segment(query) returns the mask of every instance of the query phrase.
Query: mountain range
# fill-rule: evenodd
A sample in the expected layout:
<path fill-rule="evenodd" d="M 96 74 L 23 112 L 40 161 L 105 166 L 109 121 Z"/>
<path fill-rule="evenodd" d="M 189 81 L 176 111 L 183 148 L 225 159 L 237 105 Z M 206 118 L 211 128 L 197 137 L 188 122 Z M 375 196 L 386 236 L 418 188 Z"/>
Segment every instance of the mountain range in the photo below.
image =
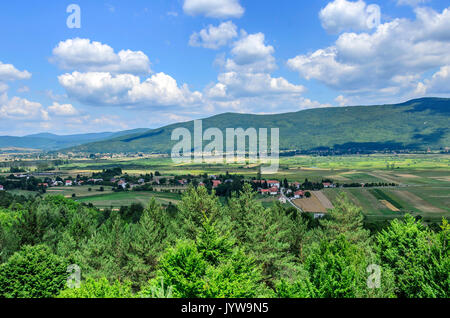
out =
<path fill-rule="evenodd" d="M 280 128 L 280 150 L 301 150 L 305 151 L 326 150 L 352 150 L 359 151 L 392 150 L 441 149 L 450 146 L 450 99 L 442 98 L 421 98 L 398 104 L 366 106 L 335 107 L 311 109 L 291 113 L 264 115 L 226 113 L 203 119 L 203 131 L 212 127 L 218 128 L 225 134 L 225 128 L 269 128 Z M 47 133 L 22 137 L 0 137 L 0 148 L 8 147 L 37 148 L 45 151 L 56 150 L 64 152 L 105 153 L 133 153 L 138 152 L 169 153 L 176 141 L 171 141 L 171 132 L 177 128 L 188 128 L 193 134 L 193 121 L 169 125 L 156 129 L 138 129 L 113 133 L 106 133 L 60 136 Z"/>

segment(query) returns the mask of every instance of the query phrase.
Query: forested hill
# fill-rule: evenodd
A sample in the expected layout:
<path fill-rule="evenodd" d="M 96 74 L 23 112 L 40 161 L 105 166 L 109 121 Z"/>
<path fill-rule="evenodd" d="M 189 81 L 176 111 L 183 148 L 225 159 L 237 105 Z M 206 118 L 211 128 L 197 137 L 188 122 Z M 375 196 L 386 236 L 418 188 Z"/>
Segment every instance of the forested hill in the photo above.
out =
<path fill-rule="evenodd" d="M 70 147 L 91 142 L 99 141 L 135 133 L 141 133 L 147 130 L 143 128 L 118 132 L 108 132 L 67 135 L 59 135 L 48 133 L 44 133 L 29 135 L 21 137 L 9 136 L 0 136 L 0 149 L 9 148 L 20 148 L 42 150 L 47 151 Z"/>
<path fill-rule="evenodd" d="M 387 105 L 340 107 L 313 109 L 290 113 L 270 115 L 257 115 L 229 113 L 214 116 L 203 120 L 203 129 L 214 127 L 220 128 L 225 133 L 225 128 L 280 128 L 280 150 L 311 150 L 323 148 L 367 150 L 436 149 L 444 148 L 450 145 L 450 99 L 438 98 L 424 98 L 409 101 L 401 104 Z M 160 128 L 86 144 L 66 149 L 66 151 L 99 153 L 118 152 L 150 152 L 169 153 L 175 142 L 171 142 L 171 133 L 175 128 L 184 127 L 193 130 L 193 122 L 188 122 L 170 125 Z"/>

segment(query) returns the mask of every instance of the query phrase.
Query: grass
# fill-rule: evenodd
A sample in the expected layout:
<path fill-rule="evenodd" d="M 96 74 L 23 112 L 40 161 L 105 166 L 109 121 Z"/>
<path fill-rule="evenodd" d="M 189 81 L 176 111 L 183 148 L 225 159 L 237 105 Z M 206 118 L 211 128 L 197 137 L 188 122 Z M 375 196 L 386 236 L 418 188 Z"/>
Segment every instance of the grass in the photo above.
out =
<path fill-rule="evenodd" d="M 95 206 L 99 208 L 111 208 L 109 207 L 117 208 L 123 206 L 128 206 L 134 203 L 139 203 L 145 206 L 152 199 L 150 198 L 155 198 L 156 202 L 166 205 L 170 203 L 177 204 L 181 200 L 181 196 L 176 193 L 152 192 L 142 192 L 128 191 L 126 192 L 120 192 L 105 194 L 101 194 L 93 196 L 76 199 L 78 202 L 87 203 L 91 203 Z"/>
<path fill-rule="evenodd" d="M 398 201 L 394 199 L 384 191 L 380 189 L 376 188 L 378 189 L 371 189 L 370 192 L 379 200 L 384 200 L 389 202 L 395 207 L 400 210 L 400 209 L 404 208 L 403 207 Z"/>
<path fill-rule="evenodd" d="M 367 217 L 381 220 L 395 218 L 407 212 L 436 220 L 450 215 L 450 155 L 440 154 L 374 154 L 369 155 L 335 156 L 300 156 L 280 158 L 280 168 L 277 174 L 264 176 L 267 179 L 287 179 L 291 182 L 296 181 L 302 182 L 306 179 L 316 182 L 326 179 L 332 179 L 340 183 L 352 183 L 393 182 L 401 186 L 396 188 L 349 188 L 325 189 L 324 193 L 332 202 L 340 192 L 345 192 L 356 205 L 360 206 Z M 257 176 L 258 167 L 241 164 L 191 164 L 175 165 L 169 157 L 155 156 L 148 158 L 143 158 L 81 159 L 71 159 L 69 163 L 59 167 L 59 173 L 75 176 L 79 174 L 89 175 L 103 169 L 120 166 L 127 174 L 138 175 L 158 171 L 163 175 L 208 174 L 225 174 L 226 172 L 243 175 L 249 178 Z M 164 204 L 180 202 L 180 195 L 176 193 L 150 192 L 137 192 L 115 193 L 111 191 L 111 187 L 104 187 L 104 192 L 98 192 L 99 186 L 91 186 L 92 192 L 88 191 L 89 185 L 79 187 L 59 187 L 48 189 L 46 195 L 61 194 L 69 198 L 75 193 L 75 199 L 81 202 L 92 203 L 100 208 L 120 206 L 138 202 L 145 204 L 150 198 L 155 197 L 157 201 Z M 429 205 L 443 212 L 428 212 L 420 209 L 418 203 L 398 195 L 397 191 L 407 191 L 421 199 L 420 206 Z M 269 197 L 259 197 L 264 207 L 270 207 L 277 198 Z M 384 199 L 397 207 L 401 207 L 398 213 L 390 210 L 379 201 Z M 37 193 L 25 191 L 13 191 L 17 193 L 34 195 Z"/>

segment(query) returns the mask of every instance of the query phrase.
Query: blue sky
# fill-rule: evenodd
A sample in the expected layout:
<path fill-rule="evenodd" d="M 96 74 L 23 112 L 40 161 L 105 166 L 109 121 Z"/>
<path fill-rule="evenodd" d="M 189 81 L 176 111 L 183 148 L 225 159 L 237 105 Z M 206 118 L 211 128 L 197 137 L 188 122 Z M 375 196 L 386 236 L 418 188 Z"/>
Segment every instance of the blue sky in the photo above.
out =
<path fill-rule="evenodd" d="M 223 112 L 278 113 L 321 107 L 393 103 L 424 96 L 450 96 L 450 8 L 448 0 L 320 1 L 219 0 L 85 1 L 19 1 L 0 2 L 0 135 L 22 135 L 46 131 L 62 134 L 86 132 L 113 131 L 143 127 L 155 128 L 170 123 L 205 117 Z M 68 28 L 66 7 L 73 3 L 81 8 L 81 28 Z"/>

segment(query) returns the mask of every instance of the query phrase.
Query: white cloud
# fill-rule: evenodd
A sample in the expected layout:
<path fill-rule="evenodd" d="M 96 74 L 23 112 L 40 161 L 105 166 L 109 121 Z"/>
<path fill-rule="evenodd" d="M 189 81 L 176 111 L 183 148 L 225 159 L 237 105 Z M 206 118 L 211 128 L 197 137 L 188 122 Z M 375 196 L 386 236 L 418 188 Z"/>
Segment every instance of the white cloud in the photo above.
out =
<path fill-rule="evenodd" d="M 445 9 L 441 14 L 430 9 L 418 8 L 416 12 L 416 20 L 398 19 L 380 25 L 374 33 L 345 33 L 339 36 L 334 45 L 306 55 L 299 55 L 289 60 L 287 64 L 291 69 L 296 71 L 304 78 L 317 80 L 332 88 L 339 90 L 347 94 L 370 94 L 378 96 L 398 97 L 415 89 L 417 82 L 424 73 L 446 65 L 450 65 L 450 30 L 449 26 L 450 16 L 450 9 Z"/>
<path fill-rule="evenodd" d="M 22 120 L 28 120 L 33 119 L 37 120 L 42 119 L 46 120 L 48 117 L 43 109 L 41 103 L 33 102 L 23 98 L 15 97 L 9 99 L 6 93 L 3 93 L 0 97 L 0 118 L 6 118 Z"/>
<path fill-rule="evenodd" d="M 199 102 L 203 96 L 198 92 L 191 92 L 185 84 L 179 87 L 175 79 L 163 73 L 159 73 L 154 75 L 142 82 L 139 77 L 129 74 L 120 74 L 116 75 L 106 72 L 92 72 L 84 73 L 74 72 L 70 74 L 64 74 L 58 77 L 60 83 L 66 90 L 69 96 L 74 98 L 84 103 L 96 105 L 136 105 L 159 106 L 184 106 Z"/>
<path fill-rule="evenodd" d="M 5 64 L 0 61 L 0 81 L 8 81 L 21 80 L 30 79 L 32 74 L 25 70 L 26 71 L 20 71 L 17 69 L 11 64 Z"/>
<path fill-rule="evenodd" d="M 340 106 L 348 106 L 350 102 L 350 99 L 349 99 L 342 95 L 340 95 L 335 98 L 335 103 L 336 101 L 339 105 Z"/>
<path fill-rule="evenodd" d="M 48 112 L 54 115 L 59 116 L 64 116 L 62 117 L 69 116 L 74 116 L 78 114 L 78 111 L 70 104 L 60 104 L 54 101 L 53 105 L 48 107 Z"/>
<path fill-rule="evenodd" d="M 304 87 L 300 85 L 295 85 L 290 83 L 285 79 L 281 77 L 277 78 L 273 78 L 270 74 L 264 73 L 249 73 L 227 72 L 219 74 L 218 79 L 218 83 L 212 87 L 207 92 L 208 96 L 213 99 L 236 98 L 254 96 L 289 94 L 299 95 L 305 91 Z"/>
<path fill-rule="evenodd" d="M 240 5 L 239 0 L 184 0 L 183 9 L 185 13 L 194 16 L 199 15 L 203 15 L 207 17 L 216 18 L 240 18 L 244 13 L 244 8 Z"/>
<path fill-rule="evenodd" d="M 233 43 L 230 58 L 223 56 L 217 64 L 223 68 L 222 72 L 218 74 L 217 82 L 208 86 L 205 90 L 205 95 L 208 100 L 208 108 L 213 109 L 217 108 L 242 112 L 247 111 L 261 113 L 261 104 L 266 109 L 276 109 L 280 107 L 291 107 L 298 104 L 300 100 L 300 96 L 306 89 L 301 85 L 296 85 L 291 83 L 283 77 L 272 77 L 271 72 L 276 69 L 276 65 L 274 55 L 275 49 L 271 46 L 265 44 L 265 37 L 264 33 L 248 34 L 242 31 L 240 39 Z"/>
<path fill-rule="evenodd" d="M 199 32 L 193 33 L 190 38 L 189 44 L 192 46 L 200 46 L 206 48 L 213 49 L 217 49 L 229 43 L 229 41 L 238 36 L 237 30 L 237 26 L 230 21 L 221 23 L 218 27 L 210 25 L 205 29 L 203 29 Z"/>
<path fill-rule="evenodd" d="M 326 103 L 324 104 L 317 101 L 314 101 L 310 99 L 301 97 L 298 103 L 300 109 L 322 108 L 328 107 L 332 107 L 332 105 L 328 103 Z"/>
<path fill-rule="evenodd" d="M 95 72 L 130 73 L 133 74 L 143 74 L 151 72 L 149 59 L 144 53 L 140 51 L 122 50 L 116 54 L 113 49 L 108 45 L 86 39 L 75 38 L 60 42 L 53 50 L 53 56 L 50 60 L 57 64 L 62 68 L 68 70 L 73 70 Z"/>
<path fill-rule="evenodd" d="M 274 70 L 276 68 L 275 59 L 273 56 L 274 50 L 273 46 L 265 44 L 265 36 L 263 33 L 247 34 L 244 31 L 241 38 L 234 43 L 231 51 L 232 59 L 228 59 L 225 66 L 228 71 L 247 72 L 266 72 Z"/>
<path fill-rule="evenodd" d="M 434 74 L 430 79 L 425 79 L 425 81 L 417 83 L 416 91 L 416 95 L 422 96 L 429 94 L 450 94 L 450 64 L 445 66 L 441 67 L 439 71 Z"/>
<path fill-rule="evenodd" d="M 327 32 L 334 33 L 339 33 L 346 30 L 360 31 L 363 30 L 369 30 L 375 27 L 380 23 L 381 11 L 379 6 L 374 4 L 368 5 L 362 0 L 355 1 L 339 0 L 335 0 L 335 1 L 328 3 L 327 6 L 320 11 L 319 16 L 323 27 Z"/>
<path fill-rule="evenodd" d="M 7 84 L 0 82 L 0 94 L 1 94 L 5 92 L 9 89 L 9 86 Z"/>

